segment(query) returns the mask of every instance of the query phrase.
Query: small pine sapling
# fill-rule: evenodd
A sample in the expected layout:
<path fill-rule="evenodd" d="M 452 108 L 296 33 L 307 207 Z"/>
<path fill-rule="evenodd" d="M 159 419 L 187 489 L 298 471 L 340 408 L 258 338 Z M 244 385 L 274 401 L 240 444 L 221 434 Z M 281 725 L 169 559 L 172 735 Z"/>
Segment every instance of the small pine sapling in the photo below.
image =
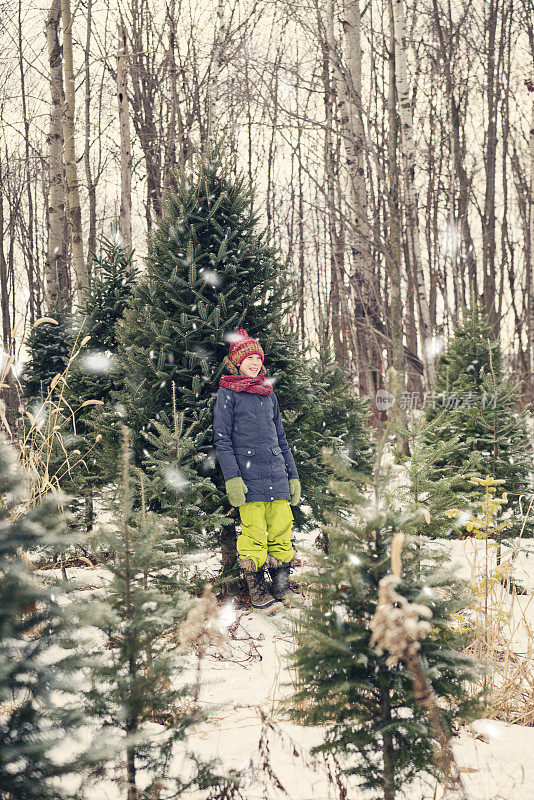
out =
<path fill-rule="evenodd" d="M 509 498 L 510 525 L 507 530 L 507 537 L 531 537 L 534 533 L 534 520 L 526 517 L 525 510 L 528 503 L 525 498 L 531 491 L 530 478 L 532 450 L 526 427 L 526 409 L 518 410 L 518 387 L 512 378 L 505 376 L 502 350 L 499 342 L 493 340 L 488 320 L 475 305 L 472 309 L 464 309 L 462 322 L 456 329 L 446 349 L 439 357 L 432 402 L 427 405 L 425 418 L 435 423 L 427 429 L 427 445 L 435 446 L 445 442 L 456 442 L 442 457 L 433 463 L 428 475 L 430 480 L 442 477 L 489 473 L 505 482 L 504 486 Z M 473 490 L 470 497 L 477 499 Z"/>
<path fill-rule="evenodd" d="M 329 553 L 313 554 L 314 567 L 303 576 L 310 598 L 310 606 L 303 609 L 296 631 L 297 647 L 290 660 L 297 676 L 297 689 L 291 701 L 290 716 L 305 725 L 325 725 L 327 730 L 324 742 L 311 752 L 330 752 L 343 759 L 345 774 L 358 776 L 361 788 L 370 792 L 372 797 L 391 800 L 417 776 L 423 773 L 438 774 L 433 759 L 434 735 L 428 720 L 415 698 L 411 678 L 399 665 L 388 665 L 370 644 L 372 618 L 376 609 L 380 579 L 388 573 L 392 538 L 398 532 L 421 530 L 425 516 L 370 506 L 358 489 L 359 475 L 326 456 L 339 478 L 331 481 L 332 489 L 352 506 L 350 513 L 332 514 L 328 525 Z M 476 661 L 462 652 L 467 640 L 451 624 L 451 620 L 468 602 L 467 588 L 446 566 L 447 554 L 420 534 L 406 537 L 404 575 L 400 590 L 409 602 L 426 604 L 432 611 L 432 632 L 421 644 L 421 656 L 448 724 L 454 726 L 478 713 L 480 707 L 477 700 L 467 689 L 467 682 L 476 679 Z"/>
<path fill-rule="evenodd" d="M 384 492 L 385 497 L 391 504 L 403 509 L 409 509 L 415 513 L 421 512 L 424 518 L 424 526 L 421 532 L 428 537 L 455 538 L 461 535 L 461 521 L 467 519 L 473 502 L 470 490 L 466 486 L 468 475 L 448 472 L 437 465 L 446 464 L 449 454 L 454 453 L 458 442 L 457 435 L 451 439 L 428 443 L 433 428 L 441 423 L 441 415 L 429 422 L 422 416 L 410 425 L 404 424 L 397 420 L 393 425 L 393 430 L 397 433 L 399 440 L 408 442 L 410 453 L 403 460 L 403 467 L 407 480 L 391 491 L 386 485 Z M 452 506 L 463 510 L 463 515 L 457 520 L 452 518 L 448 512 Z"/>
<path fill-rule="evenodd" d="M 151 792 L 168 790 L 173 798 L 192 786 L 206 786 L 212 763 L 205 763 L 197 756 L 191 756 L 197 770 L 188 782 L 169 773 L 174 744 L 186 740 L 190 727 L 204 719 L 205 715 L 198 704 L 199 685 L 190 685 L 181 679 L 184 671 L 183 650 L 192 646 L 196 640 L 192 633 L 191 614 L 187 625 L 186 615 L 190 607 L 188 580 L 180 550 L 167 547 L 167 534 L 160 516 L 147 511 L 143 496 L 143 473 L 131 469 L 128 429 L 123 426 L 123 472 L 121 505 L 122 517 L 115 531 L 106 531 L 105 536 L 115 558 L 109 565 L 112 578 L 95 624 L 105 636 L 105 650 L 95 658 L 91 671 L 91 686 L 87 693 L 88 711 L 101 720 L 103 729 L 116 728 L 124 734 L 127 800 L 139 800 L 139 796 L 151 796 Z M 139 770 L 149 774 L 151 783 L 140 794 Z M 134 510 L 137 492 L 141 494 L 140 509 Z M 220 643 L 220 637 L 214 623 L 213 639 Z M 154 723 L 161 726 L 159 734 L 154 732 Z"/>
<path fill-rule="evenodd" d="M 147 447 L 144 452 L 140 468 L 133 467 L 142 483 L 147 510 L 161 515 L 168 534 L 167 546 L 174 549 L 179 548 L 181 552 L 191 552 L 200 548 L 213 546 L 213 529 L 231 523 L 221 508 L 212 508 L 213 484 L 209 478 L 202 475 L 202 464 L 205 458 L 199 443 L 202 436 L 193 423 L 185 427 L 183 411 L 177 412 L 174 383 L 172 389 L 173 398 L 172 421 L 163 411 L 159 420 L 153 422 L 151 429 L 141 433 Z"/>
<path fill-rule="evenodd" d="M 24 510 L 25 490 L 21 473 L 17 468 L 15 455 L 2 438 L 0 442 L 0 796 L 6 800 L 57 800 L 65 796 L 57 779 L 78 772 L 90 759 L 88 752 L 72 759 L 57 758 L 57 751 L 70 749 L 78 726 L 85 720 L 75 690 L 83 659 L 75 650 L 75 632 L 78 620 L 72 603 L 59 603 L 59 596 L 67 596 L 67 587 L 61 582 L 41 583 L 32 572 L 31 561 L 45 548 L 55 548 L 65 538 L 65 521 L 59 507 L 59 498 L 51 493 L 39 503 Z"/>

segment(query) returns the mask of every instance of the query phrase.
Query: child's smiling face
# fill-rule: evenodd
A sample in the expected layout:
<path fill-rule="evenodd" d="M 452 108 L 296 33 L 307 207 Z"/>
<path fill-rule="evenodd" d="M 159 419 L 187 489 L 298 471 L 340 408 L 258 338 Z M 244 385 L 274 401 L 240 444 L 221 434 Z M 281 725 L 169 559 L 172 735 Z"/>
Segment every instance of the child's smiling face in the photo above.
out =
<path fill-rule="evenodd" d="M 259 374 L 262 364 L 262 357 L 258 354 L 253 354 L 246 357 L 241 363 L 239 367 L 240 374 L 247 375 L 245 376 L 253 377 Z"/>

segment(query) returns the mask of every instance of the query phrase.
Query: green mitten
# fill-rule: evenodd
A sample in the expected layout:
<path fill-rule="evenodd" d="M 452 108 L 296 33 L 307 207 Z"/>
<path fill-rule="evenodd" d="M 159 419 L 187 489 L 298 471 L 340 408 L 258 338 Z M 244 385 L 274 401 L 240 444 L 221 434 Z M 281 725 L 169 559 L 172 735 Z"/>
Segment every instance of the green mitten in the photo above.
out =
<path fill-rule="evenodd" d="M 301 488 L 300 479 L 293 478 L 289 479 L 290 497 L 291 497 L 290 504 L 295 506 L 299 504 L 301 493 Z"/>
<path fill-rule="evenodd" d="M 245 493 L 248 492 L 248 488 L 241 477 L 237 476 L 225 482 L 227 495 L 230 503 L 233 507 L 238 507 L 242 505 L 246 502 Z"/>

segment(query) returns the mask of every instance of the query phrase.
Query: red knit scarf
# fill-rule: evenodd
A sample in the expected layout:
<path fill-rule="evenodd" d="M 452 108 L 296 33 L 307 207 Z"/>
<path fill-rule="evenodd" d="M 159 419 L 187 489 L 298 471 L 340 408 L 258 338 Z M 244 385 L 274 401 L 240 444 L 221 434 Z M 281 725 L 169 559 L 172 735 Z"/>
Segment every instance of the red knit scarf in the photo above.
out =
<path fill-rule="evenodd" d="M 258 376 L 248 376 L 241 374 L 236 375 L 230 374 L 223 374 L 219 381 L 219 386 L 239 392 L 245 391 L 262 395 L 270 395 L 273 391 L 273 387 L 266 376 L 260 373 Z"/>

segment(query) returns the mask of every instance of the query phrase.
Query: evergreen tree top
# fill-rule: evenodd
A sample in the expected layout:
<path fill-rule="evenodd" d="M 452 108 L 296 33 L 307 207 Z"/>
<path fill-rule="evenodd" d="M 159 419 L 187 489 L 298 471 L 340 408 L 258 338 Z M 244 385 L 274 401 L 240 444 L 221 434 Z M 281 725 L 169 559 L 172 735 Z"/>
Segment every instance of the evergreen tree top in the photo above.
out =
<path fill-rule="evenodd" d="M 160 281 L 162 276 L 162 267 L 166 267 L 169 278 L 185 280 L 192 289 L 199 289 L 202 295 L 202 283 L 206 284 L 203 292 L 219 287 L 219 275 L 213 274 L 213 270 L 225 270 L 234 275 L 238 266 L 241 275 L 244 269 L 266 265 L 267 260 L 275 256 L 277 250 L 267 244 L 267 229 L 258 228 L 259 217 L 253 210 L 254 188 L 247 185 L 244 174 L 233 175 L 219 142 L 199 156 L 193 171 L 175 170 L 175 185 L 168 190 L 164 200 L 162 217 L 158 220 L 148 238 L 147 273 Z M 247 266 L 247 256 L 251 261 Z"/>
<path fill-rule="evenodd" d="M 119 329 L 124 361 L 128 366 L 127 389 L 122 400 L 136 435 L 163 412 L 171 416 L 171 385 L 176 384 L 179 408 L 186 411 L 186 423 L 196 421 L 202 429 L 208 430 L 217 380 L 234 331 L 243 326 L 255 337 L 260 336 L 274 384 L 280 371 L 288 375 L 287 364 L 296 362 L 294 345 L 287 333 L 281 333 L 282 319 L 293 301 L 277 249 L 268 243 L 268 230 L 261 225 L 253 207 L 253 191 L 243 175 L 236 175 L 224 155 L 222 142 L 199 154 L 192 170 L 176 170 L 174 185 L 167 190 L 162 216 L 157 221 L 148 239 L 147 270 L 137 286 Z M 297 368 L 291 370 L 291 383 L 296 379 Z M 293 397 L 292 385 L 283 388 Z"/>
<path fill-rule="evenodd" d="M 488 320 L 483 311 L 475 305 L 471 308 L 464 307 L 462 311 L 462 321 L 456 328 L 446 350 L 439 356 L 434 391 L 437 393 L 454 390 L 469 390 L 480 386 L 488 374 L 494 373 L 497 380 L 501 379 L 503 366 L 500 342 L 494 340 Z"/>

